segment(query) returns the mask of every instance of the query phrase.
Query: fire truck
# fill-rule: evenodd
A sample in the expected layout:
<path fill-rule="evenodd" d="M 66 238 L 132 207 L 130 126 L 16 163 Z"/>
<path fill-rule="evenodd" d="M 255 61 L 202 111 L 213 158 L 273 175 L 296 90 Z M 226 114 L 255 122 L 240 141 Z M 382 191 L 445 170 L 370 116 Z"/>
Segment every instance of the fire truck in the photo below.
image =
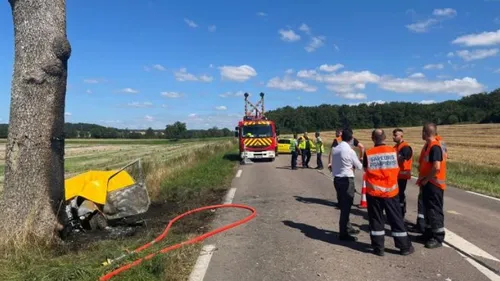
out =
<path fill-rule="evenodd" d="M 266 159 L 273 161 L 278 154 L 277 147 L 277 130 L 274 122 L 265 117 L 264 108 L 264 93 L 260 93 L 261 100 L 254 105 L 248 99 L 249 93 L 244 93 L 245 103 L 245 114 L 242 120 L 238 122 L 238 126 L 234 128 L 236 129 L 235 136 L 238 137 L 239 143 L 239 150 L 241 159 Z M 249 105 L 252 109 L 249 111 Z"/>

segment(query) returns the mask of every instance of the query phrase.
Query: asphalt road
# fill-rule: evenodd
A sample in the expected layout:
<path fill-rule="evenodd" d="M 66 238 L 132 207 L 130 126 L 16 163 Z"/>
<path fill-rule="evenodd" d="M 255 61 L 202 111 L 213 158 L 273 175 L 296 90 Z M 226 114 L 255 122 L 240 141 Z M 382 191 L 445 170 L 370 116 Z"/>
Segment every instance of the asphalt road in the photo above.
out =
<path fill-rule="evenodd" d="M 473 280 L 500 280 L 500 277 L 487 268 L 500 271 L 500 201 L 483 197 L 450 187 L 445 191 L 445 226 L 448 231 L 446 241 L 475 259 L 468 259 L 451 246 L 431 250 L 414 241 L 415 253 L 404 257 L 399 255 L 390 234 L 390 227 L 386 224 L 386 256 L 379 257 L 371 253 L 366 210 L 353 205 L 351 217 L 352 224 L 361 229 L 358 242 L 344 242 L 337 239 L 339 215 L 340 211 L 335 208 L 336 198 L 332 180 L 327 169 L 321 172 L 311 169 L 290 170 L 290 155 L 280 155 L 276 161 L 242 165 L 232 184 L 236 190 L 232 202 L 250 205 L 257 209 L 257 217 L 249 222 L 206 240 L 204 245 L 215 245 L 210 261 L 205 260 L 206 270 L 203 281 L 298 280 Z M 411 222 L 416 222 L 418 189 L 413 180 L 407 186 L 408 211 L 406 219 Z M 213 227 L 228 224 L 247 215 L 244 210 L 219 210 Z M 361 173 L 357 173 L 356 190 L 361 191 Z M 361 198 L 356 194 L 355 205 L 359 204 Z M 311 161 L 314 168 L 316 159 L 313 155 Z"/>

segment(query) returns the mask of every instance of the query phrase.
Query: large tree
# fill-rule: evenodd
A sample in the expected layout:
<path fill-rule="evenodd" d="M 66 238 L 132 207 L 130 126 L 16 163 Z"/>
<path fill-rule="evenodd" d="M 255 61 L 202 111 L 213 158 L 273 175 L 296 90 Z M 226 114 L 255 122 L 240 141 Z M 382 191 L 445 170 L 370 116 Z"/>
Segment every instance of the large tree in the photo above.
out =
<path fill-rule="evenodd" d="M 52 242 L 57 236 L 56 229 L 64 212 L 63 208 L 58 212 L 64 193 L 64 116 L 67 75 L 67 63 L 71 53 L 71 49 L 66 33 L 66 0 L 8 0 L 11 6 L 14 26 L 15 52 L 14 72 L 12 82 L 9 126 L 6 156 L 5 178 L 3 195 L 0 202 L 0 238 L 2 242 L 14 242 L 22 244 L 34 238 L 44 242 Z"/>

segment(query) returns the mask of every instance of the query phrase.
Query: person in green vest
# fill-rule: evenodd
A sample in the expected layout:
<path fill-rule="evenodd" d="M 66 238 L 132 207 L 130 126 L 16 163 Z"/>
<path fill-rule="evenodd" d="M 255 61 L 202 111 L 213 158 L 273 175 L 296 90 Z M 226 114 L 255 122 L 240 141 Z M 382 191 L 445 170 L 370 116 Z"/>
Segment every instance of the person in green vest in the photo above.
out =
<path fill-rule="evenodd" d="M 318 132 L 315 133 L 316 140 L 315 140 L 317 160 L 317 166 L 315 169 L 323 170 L 321 169 L 323 169 L 322 154 L 324 151 L 324 147 L 323 142 L 320 136 L 320 133 Z"/>
<path fill-rule="evenodd" d="M 298 143 L 299 153 L 301 156 L 302 163 L 301 166 L 304 167 L 305 167 L 305 155 L 304 151 L 306 147 L 306 143 L 304 138 L 302 135 L 300 138 L 299 136 Z"/>
<path fill-rule="evenodd" d="M 297 170 L 297 165 L 298 149 L 297 134 L 294 134 L 293 137 L 294 138 L 290 140 L 290 144 L 291 160 L 291 169 L 293 170 Z"/>

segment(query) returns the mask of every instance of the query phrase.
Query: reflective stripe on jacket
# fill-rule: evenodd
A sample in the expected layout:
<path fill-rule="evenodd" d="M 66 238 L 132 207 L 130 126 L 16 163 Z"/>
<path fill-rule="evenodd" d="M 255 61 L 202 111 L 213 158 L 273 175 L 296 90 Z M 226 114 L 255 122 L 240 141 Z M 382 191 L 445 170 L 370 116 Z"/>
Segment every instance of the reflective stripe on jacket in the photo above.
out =
<path fill-rule="evenodd" d="M 398 180 L 399 169 L 396 150 L 395 148 L 387 145 L 380 145 L 372 148 L 366 151 L 367 164 L 366 173 L 366 180 L 367 194 L 375 197 L 390 198 L 398 195 L 399 191 L 397 180 Z"/>

